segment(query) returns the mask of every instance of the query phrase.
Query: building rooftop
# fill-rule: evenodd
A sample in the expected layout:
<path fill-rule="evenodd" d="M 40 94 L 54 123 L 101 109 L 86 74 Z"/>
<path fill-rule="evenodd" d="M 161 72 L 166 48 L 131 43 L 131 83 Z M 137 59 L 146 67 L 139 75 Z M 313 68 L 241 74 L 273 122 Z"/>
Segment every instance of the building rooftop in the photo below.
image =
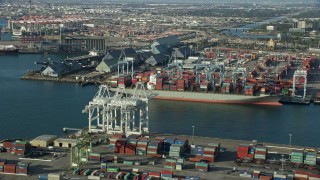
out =
<path fill-rule="evenodd" d="M 33 140 L 33 141 L 38 140 L 40 140 L 47 141 L 51 139 L 54 139 L 59 138 L 55 135 L 43 135 L 39 136 L 34 139 Z"/>
<path fill-rule="evenodd" d="M 75 139 L 59 138 L 54 141 L 56 141 L 61 143 L 65 142 L 63 143 L 75 143 L 79 142 Z"/>

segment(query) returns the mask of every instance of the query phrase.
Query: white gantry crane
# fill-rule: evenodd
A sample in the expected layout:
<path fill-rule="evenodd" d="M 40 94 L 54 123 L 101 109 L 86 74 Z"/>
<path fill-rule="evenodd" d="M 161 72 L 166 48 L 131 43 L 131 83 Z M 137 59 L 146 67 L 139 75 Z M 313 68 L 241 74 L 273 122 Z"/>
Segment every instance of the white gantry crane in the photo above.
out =
<path fill-rule="evenodd" d="M 293 87 L 292 96 L 295 96 L 295 88 L 297 84 L 300 89 L 302 85 L 303 87 L 303 99 L 305 99 L 306 94 L 307 78 L 307 71 L 305 70 L 303 70 L 299 68 L 294 72 L 293 79 L 293 84 L 292 89 Z"/>
<path fill-rule="evenodd" d="M 134 134 L 138 134 L 138 135 L 149 132 L 148 99 L 149 98 L 147 94 L 144 85 L 139 82 L 136 85 L 135 89 L 131 89 L 127 91 L 125 88 L 118 88 L 114 95 L 111 97 L 107 86 L 100 87 L 98 93 L 90 103 L 86 107 L 83 112 L 89 112 L 89 132 L 104 132 L 108 134 L 120 133 L 124 133 L 127 135 Z M 97 126 L 92 125 L 92 122 L 96 120 Z"/>
<path fill-rule="evenodd" d="M 94 98 L 89 103 L 89 105 L 85 106 L 85 107 L 82 111 L 82 113 L 87 113 L 89 114 L 88 118 L 89 122 L 88 129 L 89 132 L 105 132 L 105 122 L 101 113 L 107 104 L 111 102 L 112 96 L 109 90 L 107 85 L 101 85 L 99 88 L 99 89 Z"/>

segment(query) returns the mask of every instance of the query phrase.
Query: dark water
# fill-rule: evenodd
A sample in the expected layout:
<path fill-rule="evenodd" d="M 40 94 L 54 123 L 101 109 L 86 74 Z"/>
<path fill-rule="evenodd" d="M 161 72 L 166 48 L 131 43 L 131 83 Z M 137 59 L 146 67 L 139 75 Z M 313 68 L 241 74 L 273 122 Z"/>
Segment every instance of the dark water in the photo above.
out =
<path fill-rule="evenodd" d="M 151 100 L 149 112 L 150 120 L 150 131 L 166 133 L 187 134 L 192 135 L 192 125 L 195 125 L 195 135 L 237 139 L 254 140 L 281 143 L 289 143 L 289 138 L 288 133 L 292 133 L 292 144 L 300 145 L 319 146 L 320 128 L 319 114 L 320 106 L 288 106 L 276 107 L 241 105 L 229 105 L 198 103 L 192 103 L 169 101 Z M 34 61 L 40 61 L 43 55 L 13 55 L 11 56 L 0 56 L 0 139 L 12 137 L 33 137 L 43 134 L 55 134 L 62 135 L 62 127 L 68 127 L 81 128 L 87 125 L 87 115 L 80 112 L 84 107 L 93 97 L 98 89 L 94 86 L 82 87 L 76 84 L 49 82 L 19 80 L 19 77 L 28 70 L 35 68 Z M 61 59 L 67 55 L 48 55 L 54 60 L 59 58 Z"/>
<path fill-rule="evenodd" d="M 254 39 L 265 39 L 276 38 L 276 35 L 274 34 L 263 35 L 251 34 L 245 34 L 245 31 L 247 31 L 258 27 L 263 25 L 272 23 L 281 20 L 287 17 L 283 16 L 280 16 L 282 17 L 277 17 L 268 19 L 263 21 L 244 25 L 236 28 L 232 28 L 224 31 L 222 33 L 226 35 L 237 36 L 241 38 Z"/>

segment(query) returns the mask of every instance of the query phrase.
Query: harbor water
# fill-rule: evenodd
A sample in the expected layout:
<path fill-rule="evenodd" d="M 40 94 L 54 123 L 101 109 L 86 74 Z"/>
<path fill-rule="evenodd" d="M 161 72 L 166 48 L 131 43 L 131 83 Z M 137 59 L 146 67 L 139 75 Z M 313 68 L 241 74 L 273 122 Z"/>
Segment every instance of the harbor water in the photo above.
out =
<path fill-rule="evenodd" d="M 320 106 L 313 105 L 307 106 L 296 106 L 288 105 L 279 107 L 244 105 L 234 105 L 180 102 L 174 101 L 151 100 L 149 109 L 150 125 L 150 132 L 185 134 L 192 135 L 192 126 L 195 126 L 195 136 L 203 136 L 234 139 L 253 140 L 268 142 L 288 144 L 289 140 L 288 134 L 292 133 L 292 144 L 319 147 L 317 139 L 320 134 L 318 128 L 320 124 L 319 118 L 317 118 Z M 97 86 L 90 86 L 82 87 L 78 84 L 74 84 L 53 82 L 20 80 L 21 75 L 29 70 L 37 68 L 34 62 L 43 59 L 43 55 L 37 54 L 23 54 L 19 55 L 0 55 L 0 95 L 1 99 L 0 108 L 0 122 L 1 126 L 0 135 L 0 139 L 20 137 L 32 138 L 42 134 L 51 134 L 62 135 L 62 127 L 82 128 L 88 125 L 87 114 L 81 114 L 82 110 L 94 96 L 97 90 Z M 52 60 L 63 59 L 68 55 L 48 55 Z"/>

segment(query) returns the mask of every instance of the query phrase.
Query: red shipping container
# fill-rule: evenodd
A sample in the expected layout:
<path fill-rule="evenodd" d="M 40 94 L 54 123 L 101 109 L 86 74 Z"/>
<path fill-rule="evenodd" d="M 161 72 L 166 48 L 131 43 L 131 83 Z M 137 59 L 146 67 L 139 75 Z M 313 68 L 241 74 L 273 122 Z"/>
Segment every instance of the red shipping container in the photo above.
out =
<path fill-rule="evenodd" d="M 7 149 L 8 148 L 12 149 L 13 145 L 13 142 L 3 142 L 3 147 Z"/>
<path fill-rule="evenodd" d="M 160 154 L 147 154 L 147 156 L 152 157 L 161 158 L 163 156 Z"/>
<path fill-rule="evenodd" d="M 295 177 L 294 180 L 308 180 L 308 178 L 299 177 Z"/>
<path fill-rule="evenodd" d="M 4 167 L 4 172 L 7 173 L 15 173 L 16 171 L 16 164 L 5 164 Z"/>
<path fill-rule="evenodd" d="M 272 180 L 272 177 L 268 176 L 262 176 L 260 175 L 259 179 L 266 180 Z"/>
<path fill-rule="evenodd" d="M 161 173 L 162 174 L 172 175 L 174 173 L 172 171 L 164 170 L 162 170 Z"/>
<path fill-rule="evenodd" d="M 210 163 L 215 161 L 216 160 L 212 157 L 213 158 L 209 157 L 203 157 L 203 160 L 206 160 L 210 162 Z"/>
<path fill-rule="evenodd" d="M 114 134 L 113 133 L 112 138 L 122 139 L 120 138 L 125 138 L 125 135 L 123 134 Z"/>
<path fill-rule="evenodd" d="M 174 162 L 165 162 L 164 164 L 167 166 L 176 166 L 176 163 Z"/>
<path fill-rule="evenodd" d="M 296 173 L 294 174 L 298 174 L 309 175 L 309 172 L 298 170 L 293 171 Z"/>
<path fill-rule="evenodd" d="M 159 172 L 149 172 L 149 174 L 148 172 L 149 176 L 156 177 L 160 177 L 161 175 L 161 173 Z"/>

